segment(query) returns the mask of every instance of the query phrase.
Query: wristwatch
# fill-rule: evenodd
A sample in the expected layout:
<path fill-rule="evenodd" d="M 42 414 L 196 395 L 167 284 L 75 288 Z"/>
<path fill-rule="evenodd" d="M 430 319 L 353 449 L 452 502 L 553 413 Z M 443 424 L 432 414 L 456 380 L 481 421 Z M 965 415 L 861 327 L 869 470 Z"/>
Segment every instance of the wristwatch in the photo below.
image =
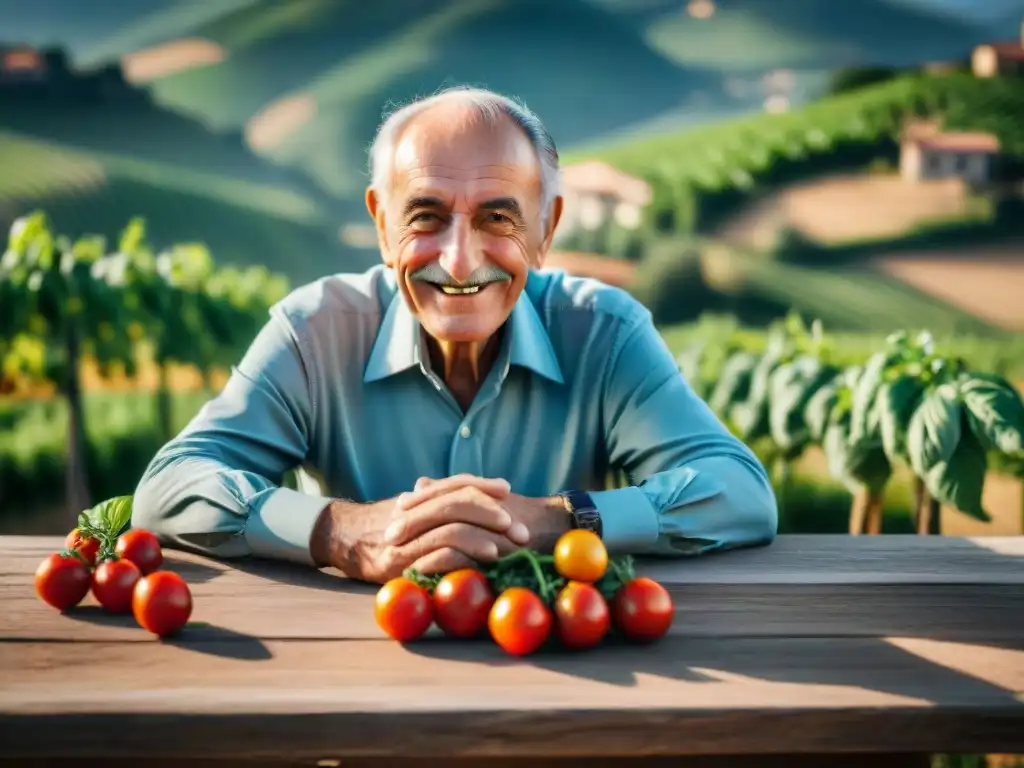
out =
<path fill-rule="evenodd" d="M 562 499 L 572 520 L 572 529 L 578 529 L 589 530 L 601 537 L 603 532 L 602 521 L 598 510 L 589 493 L 584 491 L 572 490 L 558 494 Z"/>

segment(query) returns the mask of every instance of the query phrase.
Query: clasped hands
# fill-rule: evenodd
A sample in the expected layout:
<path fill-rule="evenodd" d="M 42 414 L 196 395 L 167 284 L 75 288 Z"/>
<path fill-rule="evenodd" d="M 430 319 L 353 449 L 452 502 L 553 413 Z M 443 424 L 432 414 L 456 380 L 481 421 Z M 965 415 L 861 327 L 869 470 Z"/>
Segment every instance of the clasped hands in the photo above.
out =
<path fill-rule="evenodd" d="M 381 502 L 364 505 L 341 505 L 327 514 L 329 530 L 321 532 L 329 541 L 322 564 L 333 565 L 352 577 L 380 584 L 412 567 L 425 574 L 446 572 L 493 561 L 519 548 L 527 546 L 542 550 L 552 548 L 558 536 L 570 528 L 570 517 L 560 497 L 533 498 L 515 494 L 506 480 L 462 474 L 440 479 L 419 478 L 413 490 Z"/>

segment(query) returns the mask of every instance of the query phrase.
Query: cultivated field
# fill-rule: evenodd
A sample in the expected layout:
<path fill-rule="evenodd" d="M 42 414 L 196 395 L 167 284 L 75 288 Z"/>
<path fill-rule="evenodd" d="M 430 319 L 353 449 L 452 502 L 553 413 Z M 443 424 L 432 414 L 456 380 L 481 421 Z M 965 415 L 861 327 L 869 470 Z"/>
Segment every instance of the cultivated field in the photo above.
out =
<path fill-rule="evenodd" d="M 1024 330 L 1024 244 L 1012 247 L 978 249 L 970 254 L 913 253 L 879 257 L 873 261 L 878 268 L 920 290 L 985 320 L 1009 330 Z"/>
<path fill-rule="evenodd" d="M 835 244 L 852 241 L 897 237 L 928 221 L 971 216 L 970 201 L 960 181 L 948 180 L 910 183 L 893 174 L 843 174 L 798 183 L 764 197 L 723 226 L 719 234 L 731 242 L 757 248 L 770 248 L 780 228 L 789 227 L 822 244 Z"/>
<path fill-rule="evenodd" d="M 197 38 L 186 38 L 172 41 L 127 54 L 120 60 L 127 81 L 137 84 L 146 83 L 160 78 L 192 69 L 219 63 L 225 59 L 225 52 L 221 46 L 211 41 Z"/>

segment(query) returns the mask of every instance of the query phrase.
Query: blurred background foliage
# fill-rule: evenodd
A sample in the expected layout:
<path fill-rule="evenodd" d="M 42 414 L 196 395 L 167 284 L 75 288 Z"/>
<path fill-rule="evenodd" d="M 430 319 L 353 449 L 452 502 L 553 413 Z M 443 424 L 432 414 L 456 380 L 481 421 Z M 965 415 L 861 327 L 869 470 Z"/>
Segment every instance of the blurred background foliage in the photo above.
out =
<path fill-rule="evenodd" d="M 367 4 L 346 0 L 161 0 L 16 3 L 0 0 L 0 225 L 12 232 L 0 271 L 0 525 L 5 532 L 60 529 L 70 506 L 132 490 L 150 455 L 216 392 L 274 303 L 291 288 L 330 272 L 363 270 L 380 258 L 363 204 L 367 147 L 384 109 L 452 83 L 468 82 L 516 95 L 538 112 L 560 144 L 568 205 L 548 266 L 594 277 L 628 290 L 649 307 L 694 387 L 710 398 L 730 359 L 765 360 L 772 329 L 796 322 L 822 329 L 830 365 L 842 370 L 866 364 L 896 331 L 930 331 L 937 355 L 1020 388 L 1024 378 L 1024 93 L 1023 0 L 874 0 L 824 4 L 817 0 L 468 0 L 449 4 L 404 0 Z M 812 441 L 779 471 L 775 440 L 750 437 L 774 471 L 783 503 L 784 531 L 848 531 L 859 492 L 831 470 L 823 441 Z M 1024 533 L 1024 487 L 1013 451 L 990 450 L 984 484 L 985 522 L 943 501 L 938 529 L 955 533 Z M 881 531 L 915 531 L 923 504 L 918 474 L 905 458 L 885 482 Z M 796 402 L 812 394 L 795 374 L 786 397 Z"/>

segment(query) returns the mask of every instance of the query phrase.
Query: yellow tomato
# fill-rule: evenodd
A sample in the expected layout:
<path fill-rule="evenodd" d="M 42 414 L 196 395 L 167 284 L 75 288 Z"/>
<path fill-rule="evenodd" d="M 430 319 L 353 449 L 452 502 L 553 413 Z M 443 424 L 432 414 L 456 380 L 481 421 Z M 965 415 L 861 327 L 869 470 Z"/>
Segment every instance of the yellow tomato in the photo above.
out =
<path fill-rule="evenodd" d="M 567 532 L 560 537 L 554 548 L 554 564 L 559 574 L 566 579 L 589 583 L 596 582 L 604 575 L 608 561 L 607 551 L 599 536 L 591 531 L 580 529 L 575 529 Z"/>

